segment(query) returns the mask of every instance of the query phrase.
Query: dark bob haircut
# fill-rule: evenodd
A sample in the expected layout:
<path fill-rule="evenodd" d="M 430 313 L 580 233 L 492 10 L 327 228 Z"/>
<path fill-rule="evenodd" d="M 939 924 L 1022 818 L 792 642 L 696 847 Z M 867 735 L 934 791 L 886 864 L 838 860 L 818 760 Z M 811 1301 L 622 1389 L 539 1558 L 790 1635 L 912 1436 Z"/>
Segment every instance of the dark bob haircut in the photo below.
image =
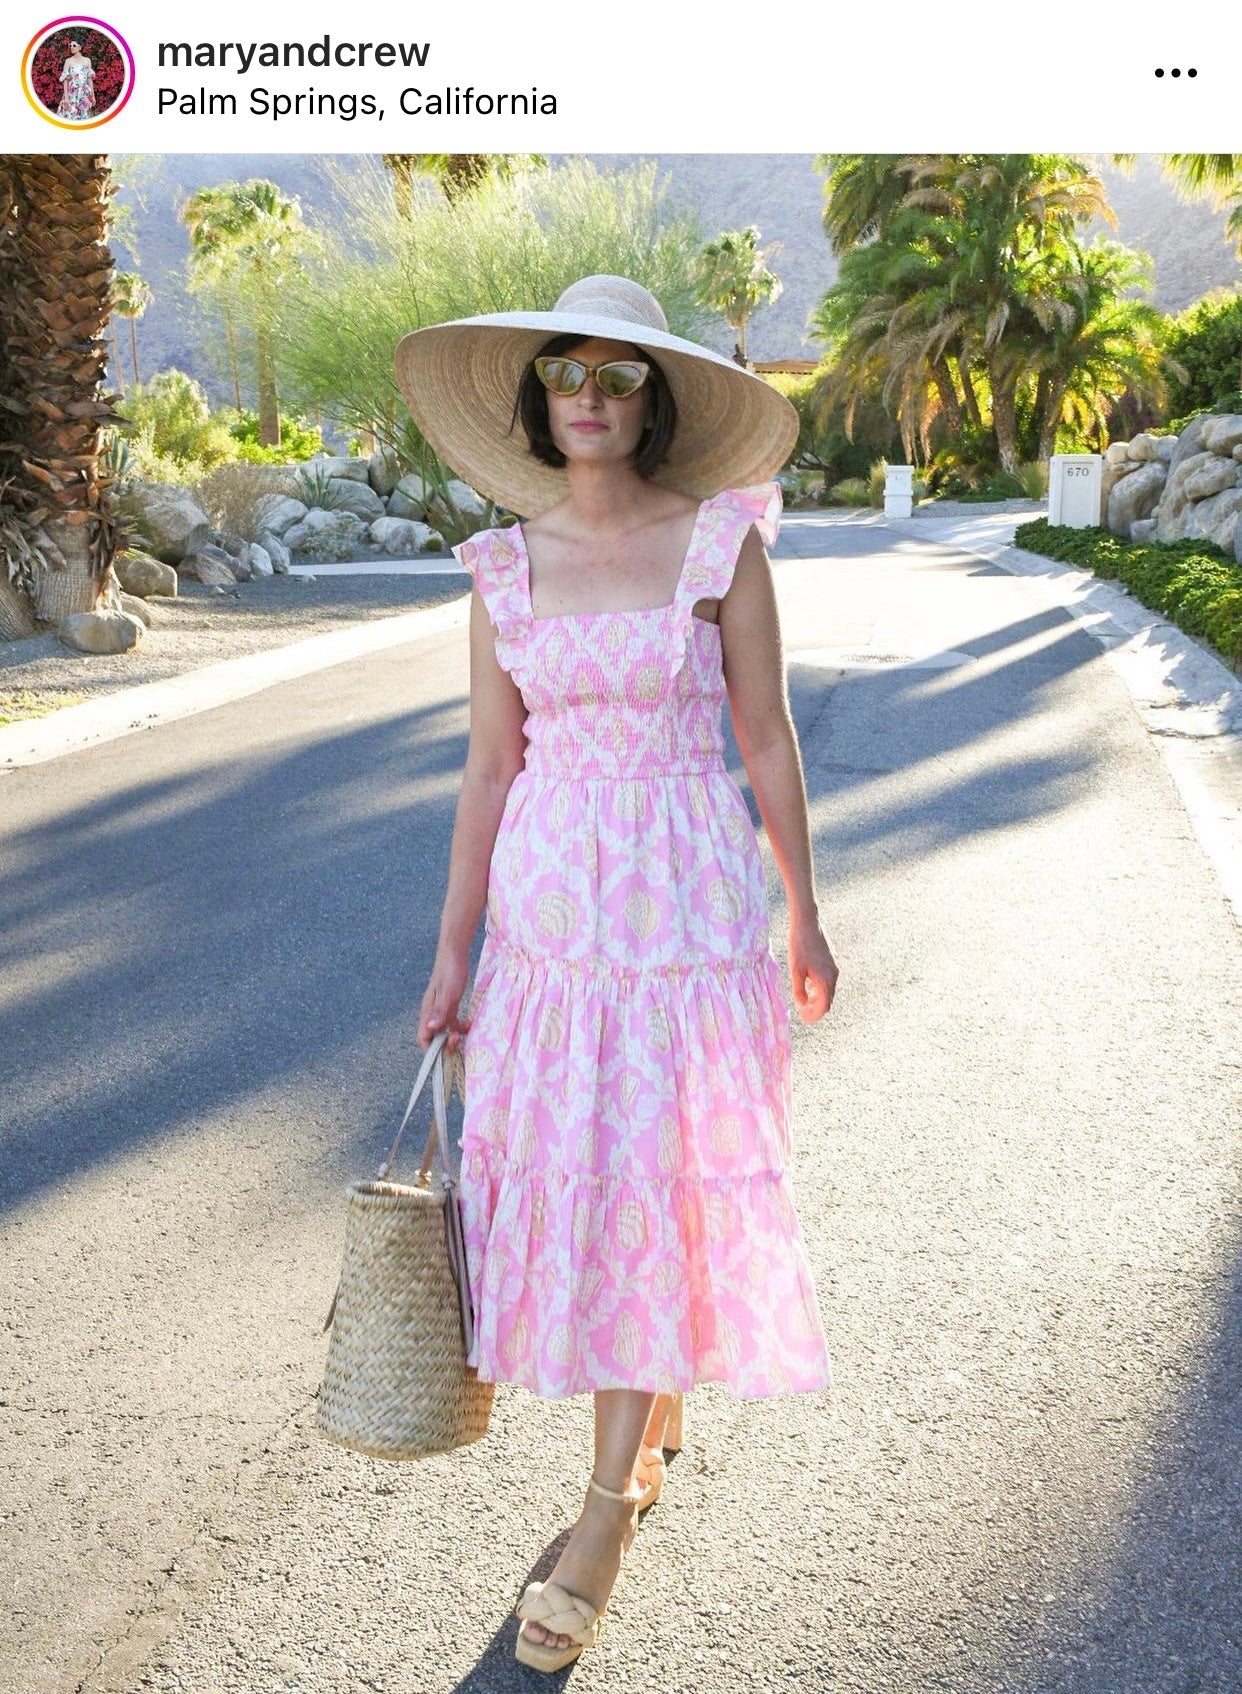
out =
<path fill-rule="evenodd" d="M 527 436 L 531 453 L 539 461 L 559 469 L 567 463 L 564 455 L 552 439 L 548 415 L 546 392 L 534 369 L 534 358 L 568 352 L 591 338 L 583 335 L 561 334 L 548 341 L 528 364 L 519 387 L 511 428 L 520 420 Z M 651 367 L 644 387 L 647 409 L 647 420 L 634 456 L 635 469 L 644 477 L 649 477 L 664 462 L 674 437 L 677 421 L 676 404 L 663 371 L 649 351 L 638 347 L 637 354 Z"/>

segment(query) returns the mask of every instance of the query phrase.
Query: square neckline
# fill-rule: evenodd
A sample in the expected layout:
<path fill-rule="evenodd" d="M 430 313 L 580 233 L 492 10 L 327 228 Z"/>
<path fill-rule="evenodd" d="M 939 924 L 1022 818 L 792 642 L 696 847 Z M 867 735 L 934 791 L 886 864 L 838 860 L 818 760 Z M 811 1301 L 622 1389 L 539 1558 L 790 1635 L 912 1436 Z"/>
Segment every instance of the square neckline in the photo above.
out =
<path fill-rule="evenodd" d="M 530 557 L 524 528 L 520 517 L 511 527 L 518 535 L 521 546 L 523 594 L 527 619 L 532 625 L 610 617 L 630 617 L 670 611 L 679 606 L 686 569 L 697 542 L 704 513 L 711 501 L 709 497 L 700 500 L 688 542 L 682 560 L 672 600 L 652 606 L 614 610 L 571 612 L 538 616 L 534 614 L 530 583 Z M 696 617 L 693 621 L 719 628 L 710 620 Z"/>

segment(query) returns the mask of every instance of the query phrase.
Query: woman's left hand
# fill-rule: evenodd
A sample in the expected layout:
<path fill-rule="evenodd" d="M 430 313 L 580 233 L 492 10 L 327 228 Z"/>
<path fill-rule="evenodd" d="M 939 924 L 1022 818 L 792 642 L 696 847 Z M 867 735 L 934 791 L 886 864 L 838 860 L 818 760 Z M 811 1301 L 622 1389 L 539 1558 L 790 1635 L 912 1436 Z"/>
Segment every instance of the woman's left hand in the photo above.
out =
<path fill-rule="evenodd" d="M 794 998 L 803 1023 L 816 1023 L 830 1008 L 834 997 L 839 971 L 818 920 L 808 919 L 791 925 L 789 941 L 789 961 Z"/>

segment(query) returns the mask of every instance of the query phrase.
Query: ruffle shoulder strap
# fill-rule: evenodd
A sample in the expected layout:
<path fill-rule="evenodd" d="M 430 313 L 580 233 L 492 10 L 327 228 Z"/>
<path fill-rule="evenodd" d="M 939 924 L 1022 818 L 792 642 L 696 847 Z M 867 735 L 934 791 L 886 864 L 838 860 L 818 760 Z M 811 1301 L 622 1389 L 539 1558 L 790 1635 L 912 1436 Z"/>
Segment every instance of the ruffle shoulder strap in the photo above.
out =
<path fill-rule="evenodd" d="M 512 672 L 523 656 L 529 625 L 529 610 L 525 578 L 524 558 L 520 539 L 502 527 L 478 532 L 450 550 L 470 575 L 483 600 L 493 627 L 498 661 L 505 670 Z"/>
<path fill-rule="evenodd" d="M 781 487 L 775 481 L 743 488 L 727 489 L 703 503 L 680 585 L 690 606 L 701 597 L 722 598 L 730 585 L 742 544 L 752 525 L 757 528 L 766 547 L 772 545 L 777 538 L 782 507 Z"/>
<path fill-rule="evenodd" d="M 680 668 L 690 638 L 694 604 L 701 598 L 722 599 L 731 583 L 741 547 L 752 525 L 756 527 L 765 546 L 771 546 L 777 538 L 782 508 L 781 486 L 775 482 L 725 490 L 703 502 L 678 588 L 677 644 L 674 663 Z"/>

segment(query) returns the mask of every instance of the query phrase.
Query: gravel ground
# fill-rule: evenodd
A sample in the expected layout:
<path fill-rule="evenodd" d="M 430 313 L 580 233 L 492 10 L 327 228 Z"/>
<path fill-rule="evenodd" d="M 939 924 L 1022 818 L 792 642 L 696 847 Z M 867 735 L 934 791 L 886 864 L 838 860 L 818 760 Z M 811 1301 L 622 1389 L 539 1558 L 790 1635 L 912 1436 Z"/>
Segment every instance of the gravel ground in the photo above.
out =
<path fill-rule="evenodd" d="M 224 592 L 187 580 L 176 599 L 155 598 L 146 602 L 153 622 L 137 648 L 125 654 L 101 656 L 72 653 L 53 632 L 21 640 L 0 642 L 0 723 L 44 715 L 50 710 L 177 675 L 224 660 L 282 646 L 351 625 L 453 600 L 469 591 L 466 576 L 454 571 L 443 574 L 387 574 L 311 577 L 281 574 L 242 583 Z"/>

